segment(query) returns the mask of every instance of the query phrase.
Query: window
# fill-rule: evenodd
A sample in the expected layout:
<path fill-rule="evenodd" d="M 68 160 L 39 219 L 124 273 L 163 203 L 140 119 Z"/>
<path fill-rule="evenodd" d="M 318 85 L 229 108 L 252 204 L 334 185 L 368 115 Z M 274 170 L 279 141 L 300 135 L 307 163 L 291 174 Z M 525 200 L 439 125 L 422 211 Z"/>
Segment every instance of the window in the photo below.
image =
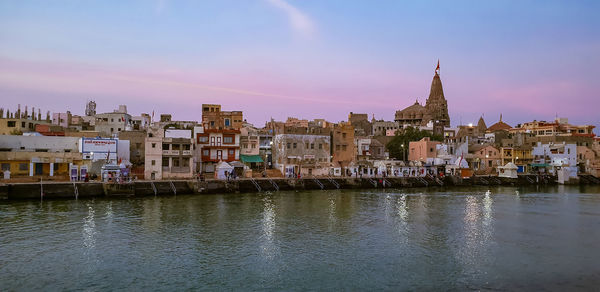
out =
<path fill-rule="evenodd" d="M 323 145 L 321 144 L 319 144 L 319 149 L 323 149 Z"/>
<path fill-rule="evenodd" d="M 339 151 L 340 149 L 340 145 L 336 145 L 335 147 L 336 151 Z"/>
<path fill-rule="evenodd" d="M 204 149 L 202 152 L 202 155 L 205 156 L 209 156 L 209 152 L 210 153 L 208 149 Z"/>
<path fill-rule="evenodd" d="M 297 143 L 293 143 L 293 148 L 296 149 L 297 147 Z"/>
<path fill-rule="evenodd" d="M 182 161 L 183 164 L 181 165 L 184 167 L 189 167 L 189 158 L 184 158 Z"/>
<path fill-rule="evenodd" d="M 169 158 L 163 157 L 162 160 L 162 166 L 165 167 L 169 167 Z"/>
<path fill-rule="evenodd" d="M 121 128 L 118 128 L 118 131 L 121 131 Z"/>
<path fill-rule="evenodd" d="M 136 143 L 135 146 L 137 148 L 141 148 L 141 143 Z"/>
<path fill-rule="evenodd" d="M 191 148 L 191 144 L 183 144 L 182 147 L 183 145 L 183 150 L 190 150 Z"/>
<path fill-rule="evenodd" d="M 311 143 L 310 145 L 310 149 L 314 149 L 314 143 Z"/>
<path fill-rule="evenodd" d="M 10 172 L 10 164 L 8 163 L 2 163 L 1 165 L 2 171 L 6 171 L 9 170 Z"/>
<path fill-rule="evenodd" d="M 149 132 L 148 137 L 153 137 L 153 135 L 154 134 L 150 133 Z"/>
<path fill-rule="evenodd" d="M 347 145 L 342 145 L 342 150 L 345 151 L 347 150 Z"/>
<path fill-rule="evenodd" d="M 291 143 L 288 142 L 287 145 L 287 149 L 290 149 L 291 147 Z"/>
<path fill-rule="evenodd" d="M 223 143 L 226 144 L 233 144 L 233 137 L 231 136 L 224 136 L 223 139 Z"/>
<path fill-rule="evenodd" d="M 114 128 L 110 128 L 110 131 L 113 132 L 114 130 Z"/>
<path fill-rule="evenodd" d="M 213 127 L 215 126 L 215 122 L 214 121 L 210 121 L 210 126 Z"/>
<path fill-rule="evenodd" d="M 171 144 L 172 150 L 181 150 L 181 144 Z"/>
<path fill-rule="evenodd" d="M 307 141 L 305 144 L 305 149 L 309 149 L 309 144 Z"/>
<path fill-rule="evenodd" d="M 152 148 L 156 148 L 156 143 L 152 143 Z"/>
<path fill-rule="evenodd" d="M 230 126 L 230 119 L 226 118 L 225 120 L 224 118 L 224 122 L 225 126 Z"/>
<path fill-rule="evenodd" d="M 197 143 L 201 143 L 204 144 L 208 143 L 209 139 L 208 135 L 198 134 L 197 137 Z"/>
<path fill-rule="evenodd" d="M 24 171 L 28 170 L 28 164 L 26 163 L 20 163 L 19 165 L 19 169 L 20 171 Z"/>
<path fill-rule="evenodd" d="M 173 167 L 180 167 L 180 160 L 178 159 L 174 159 L 172 160 L 173 164 Z"/>
<path fill-rule="evenodd" d="M 16 121 L 8 121 L 7 123 L 7 127 L 16 127 Z"/>
<path fill-rule="evenodd" d="M 24 128 L 26 127 L 26 122 L 21 122 L 21 127 Z"/>
<path fill-rule="evenodd" d="M 345 139 L 346 137 L 346 133 L 342 133 L 342 138 Z"/>
<path fill-rule="evenodd" d="M 114 120 L 115 119 L 111 118 L 111 122 L 114 122 Z"/>
<path fill-rule="evenodd" d="M 228 154 L 230 156 L 234 156 L 235 154 L 235 150 L 233 149 L 229 149 Z"/>
<path fill-rule="evenodd" d="M 162 149 L 165 150 L 169 150 L 170 148 L 169 149 L 169 144 L 163 143 L 162 145 Z"/>

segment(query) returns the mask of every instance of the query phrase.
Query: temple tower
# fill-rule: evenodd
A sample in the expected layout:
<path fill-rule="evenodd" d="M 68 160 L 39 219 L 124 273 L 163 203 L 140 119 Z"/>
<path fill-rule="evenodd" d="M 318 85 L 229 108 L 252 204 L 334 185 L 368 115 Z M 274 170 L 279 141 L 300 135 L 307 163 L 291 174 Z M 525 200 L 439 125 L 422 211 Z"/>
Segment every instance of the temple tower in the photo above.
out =
<path fill-rule="evenodd" d="M 446 127 L 450 127 L 450 120 L 448 112 L 448 106 L 443 91 L 442 83 L 439 74 L 440 68 L 438 59 L 438 62 L 433 79 L 431 85 L 430 94 L 427 100 L 425 106 L 427 117 L 423 119 L 423 123 L 426 124 L 430 121 L 438 121 Z"/>

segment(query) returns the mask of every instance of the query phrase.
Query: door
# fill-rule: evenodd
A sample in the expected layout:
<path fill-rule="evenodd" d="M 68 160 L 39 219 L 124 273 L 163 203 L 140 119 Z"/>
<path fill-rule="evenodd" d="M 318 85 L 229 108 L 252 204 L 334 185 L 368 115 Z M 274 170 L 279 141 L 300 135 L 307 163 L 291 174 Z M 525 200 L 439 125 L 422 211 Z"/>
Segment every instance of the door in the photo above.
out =
<path fill-rule="evenodd" d="M 217 156 L 217 160 L 222 160 L 222 150 L 217 150 L 216 154 Z"/>
<path fill-rule="evenodd" d="M 43 164 L 41 163 L 35 163 L 35 175 L 42 175 L 43 173 Z"/>

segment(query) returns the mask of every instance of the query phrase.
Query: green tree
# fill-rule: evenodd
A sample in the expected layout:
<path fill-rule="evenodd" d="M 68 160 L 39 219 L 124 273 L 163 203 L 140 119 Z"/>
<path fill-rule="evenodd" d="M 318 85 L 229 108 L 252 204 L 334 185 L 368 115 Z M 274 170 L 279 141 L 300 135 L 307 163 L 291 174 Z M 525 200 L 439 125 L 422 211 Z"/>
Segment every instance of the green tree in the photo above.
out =
<path fill-rule="evenodd" d="M 407 127 L 407 128 L 396 131 L 396 135 L 394 137 L 386 146 L 389 152 L 390 158 L 399 159 L 408 159 L 408 152 L 409 142 L 414 141 L 418 141 L 425 137 L 429 137 L 433 140 L 438 141 L 443 141 L 443 137 L 440 135 L 434 135 L 430 132 L 425 130 L 421 130 L 413 127 Z"/>

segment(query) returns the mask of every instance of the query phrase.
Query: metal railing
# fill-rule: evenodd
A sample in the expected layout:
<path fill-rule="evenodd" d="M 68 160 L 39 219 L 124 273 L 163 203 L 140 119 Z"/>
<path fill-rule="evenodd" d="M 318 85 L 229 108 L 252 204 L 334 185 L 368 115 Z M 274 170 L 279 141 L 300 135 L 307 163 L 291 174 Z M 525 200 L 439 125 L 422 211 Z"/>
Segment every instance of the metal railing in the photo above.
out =
<path fill-rule="evenodd" d="M 393 184 L 386 179 L 384 178 L 383 177 L 382 182 L 384 187 L 391 187 L 392 185 Z"/>
<path fill-rule="evenodd" d="M 268 180 L 277 192 L 278 190 L 279 192 L 279 187 L 271 178 L 267 178 Z"/>
<path fill-rule="evenodd" d="M 250 178 L 251 181 L 256 188 L 259 193 L 260 191 L 261 193 L 262 189 L 258 183 L 254 178 Z"/>
<path fill-rule="evenodd" d="M 79 193 L 78 191 L 77 184 L 76 186 L 75 182 L 73 182 L 74 193 L 76 201 L 78 198 Z"/>
<path fill-rule="evenodd" d="M 375 187 L 377 187 L 377 181 L 371 178 L 369 178 L 369 182 Z"/>
<path fill-rule="evenodd" d="M 337 183 L 332 177 L 328 176 L 327 179 L 330 183 L 332 183 L 338 190 L 340 187 L 339 183 Z"/>
<path fill-rule="evenodd" d="M 430 185 L 429 184 L 425 179 L 421 177 L 417 177 L 419 181 L 425 185 L 426 186 Z"/>
<path fill-rule="evenodd" d="M 155 197 L 157 194 L 157 189 L 153 181 L 150 182 L 150 183 L 153 190 Z"/>
<path fill-rule="evenodd" d="M 170 186 L 174 194 L 176 195 L 176 188 L 172 181 L 169 181 Z"/>
<path fill-rule="evenodd" d="M 313 182 L 314 181 L 319 185 L 322 190 L 324 189 L 324 185 L 316 178 L 313 176 L 312 180 L 313 178 Z"/>

